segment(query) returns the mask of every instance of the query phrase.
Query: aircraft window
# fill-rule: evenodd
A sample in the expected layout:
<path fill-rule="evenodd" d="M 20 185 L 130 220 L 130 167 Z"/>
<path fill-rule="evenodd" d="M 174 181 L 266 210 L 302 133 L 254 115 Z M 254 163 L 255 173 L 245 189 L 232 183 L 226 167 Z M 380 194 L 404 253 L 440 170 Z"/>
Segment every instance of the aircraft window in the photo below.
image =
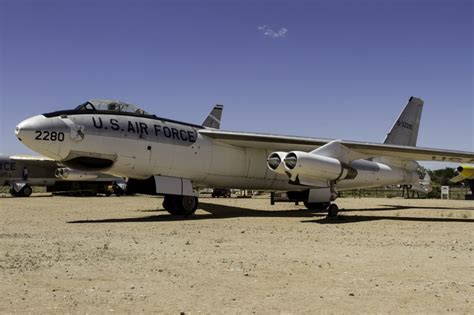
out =
<path fill-rule="evenodd" d="M 118 101 L 108 100 L 92 100 L 87 102 L 76 107 L 76 110 L 91 110 L 121 112 L 133 113 L 140 115 L 150 115 L 145 111 L 137 107 L 134 105 Z"/>
<path fill-rule="evenodd" d="M 82 104 L 77 107 L 76 106 L 76 110 L 96 110 L 96 109 L 93 104 L 89 103 L 91 102 L 87 102 L 83 104 Z"/>

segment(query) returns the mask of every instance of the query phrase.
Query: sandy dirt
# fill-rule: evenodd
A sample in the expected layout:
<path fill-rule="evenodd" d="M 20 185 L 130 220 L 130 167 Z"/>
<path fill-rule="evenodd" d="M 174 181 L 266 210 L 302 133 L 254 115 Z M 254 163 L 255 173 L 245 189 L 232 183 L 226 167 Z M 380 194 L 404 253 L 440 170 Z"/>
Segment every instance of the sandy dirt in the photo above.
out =
<path fill-rule="evenodd" d="M 337 219 L 327 219 L 324 214 L 312 212 L 290 203 L 281 203 L 271 207 L 268 199 L 200 199 L 200 207 L 194 216 L 187 218 L 169 216 L 161 207 L 161 198 L 138 196 L 134 197 L 99 197 L 89 198 L 55 197 L 0 198 L 0 312 L 39 313 L 182 313 L 402 313 L 474 313 L 474 201 L 379 199 L 338 199 L 338 205 L 345 209 Z"/>

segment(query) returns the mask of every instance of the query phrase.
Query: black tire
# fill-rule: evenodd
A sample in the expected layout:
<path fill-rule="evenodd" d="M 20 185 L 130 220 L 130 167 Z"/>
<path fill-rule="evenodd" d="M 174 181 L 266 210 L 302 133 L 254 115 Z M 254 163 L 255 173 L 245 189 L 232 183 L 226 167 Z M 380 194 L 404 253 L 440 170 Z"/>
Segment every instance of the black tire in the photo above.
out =
<path fill-rule="evenodd" d="M 169 212 L 171 210 L 172 210 L 171 196 L 165 196 L 165 197 L 162 204 L 163 208 Z"/>
<path fill-rule="evenodd" d="M 329 202 L 325 203 L 310 203 L 305 201 L 304 204 L 307 209 L 312 210 L 327 210 L 330 205 L 330 203 Z"/>
<path fill-rule="evenodd" d="M 126 193 L 119 187 L 114 187 L 113 190 L 114 194 L 118 197 L 122 196 Z"/>
<path fill-rule="evenodd" d="M 32 194 L 32 190 L 31 186 L 27 185 L 26 185 L 21 189 L 20 194 L 21 196 L 28 197 Z"/>
<path fill-rule="evenodd" d="M 12 188 L 11 187 L 9 193 L 10 191 L 10 193 L 13 197 L 17 197 L 18 195 L 18 193 Z"/>
<path fill-rule="evenodd" d="M 196 210 L 198 205 L 198 198 L 193 196 L 166 196 L 162 206 L 171 214 L 174 215 L 189 215 L 193 214 Z"/>
<path fill-rule="evenodd" d="M 187 215 L 193 214 L 196 210 L 198 206 L 198 198 L 193 196 L 183 196 L 179 199 L 181 199 L 181 205 L 184 211 L 184 214 Z"/>
<path fill-rule="evenodd" d="M 169 198 L 167 201 L 165 197 L 165 201 L 163 201 L 163 206 L 167 212 L 168 212 L 172 215 L 183 215 L 184 210 L 180 207 L 179 208 L 179 204 L 176 204 L 176 200 L 173 198 Z"/>
<path fill-rule="evenodd" d="M 328 209 L 328 217 L 337 217 L 337 216 L 339 209 L 337 205 L 335 204 L 331 204 Z"/>

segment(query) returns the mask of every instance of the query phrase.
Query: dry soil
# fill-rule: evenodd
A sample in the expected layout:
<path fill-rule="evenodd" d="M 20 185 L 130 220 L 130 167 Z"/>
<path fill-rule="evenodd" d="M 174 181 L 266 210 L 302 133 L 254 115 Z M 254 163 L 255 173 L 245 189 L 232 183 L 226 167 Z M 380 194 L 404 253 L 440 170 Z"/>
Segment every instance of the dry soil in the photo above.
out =
<path fill-rule="evenodd" d="M 195 215 L 187 218 L 170 216 L 161 208 L 161 198 L 144 196 L 83 198 L 38 196 L 27 198 L 0 198 L 0 313 L 152 313 L 319 313 L 474 313 L 474 266 L 473 253 L 474 201 L 378 199 L 339 199 L 337 203 L 343 210 L 338 218 L 332 219 L 290 203 L 280 203 L 271 207 L 268 199 L 202 199 Z"/>

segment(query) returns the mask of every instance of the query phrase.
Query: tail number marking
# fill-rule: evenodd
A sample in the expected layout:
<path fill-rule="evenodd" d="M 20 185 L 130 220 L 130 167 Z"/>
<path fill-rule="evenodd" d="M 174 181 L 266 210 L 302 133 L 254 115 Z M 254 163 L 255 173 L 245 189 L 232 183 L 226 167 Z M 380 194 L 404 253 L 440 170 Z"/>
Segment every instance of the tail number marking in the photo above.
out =
<path fill-rule="evenodd" d="M 400 120 L 397 120 L 397 126 L 411 130 L 413 130 L 413 125 Z"/>
<path fill-rule="evenodd" d="M 60 142 L 64 141 L 64 134 L 63 132 L 47 131 L 35 131 L 36 135 L 35 140 L 50 141 L 60 141 Z"/>

